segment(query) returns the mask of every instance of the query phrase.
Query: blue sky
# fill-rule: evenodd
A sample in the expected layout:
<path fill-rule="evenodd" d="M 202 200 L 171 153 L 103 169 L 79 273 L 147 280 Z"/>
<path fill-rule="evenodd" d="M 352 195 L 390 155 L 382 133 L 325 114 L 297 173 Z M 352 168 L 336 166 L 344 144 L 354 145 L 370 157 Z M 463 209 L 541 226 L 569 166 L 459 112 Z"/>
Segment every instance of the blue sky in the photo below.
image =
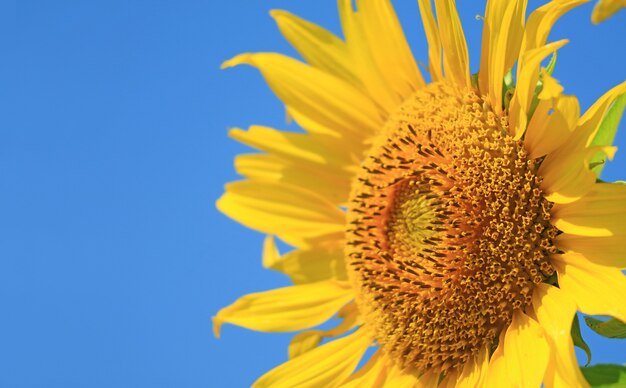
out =
<path fill-rule="evenodd" d="M 292 54 L 267 12 L 281 7 L 339 32 L 335 1 L 143 1 L 25 1 L 0 5 L 0 48 L 4 54 L 0 63 L 0 185 L 0 358 L 2 387 L 245 387 L 265 371 L 285 360 L 289 335 L 257 333 L 225 325 L 219 341 L 212 337 L 210 317 L 241 295 L 289 284 L 283 276 L 260 268 L 261 236 L 218 214 L 214 205 L 225 182 L 237 179 L 232 166 L 233 156 L 247 150 L 225 136 L 229 127 L 259 124 L 287 128 L 284 110 L 252 68 L 219 71 L 220 62 L 242 51 L 277 51 Z M 571 43 L 560 51 L 555 75 L 568 93 L 577 95 L 585 108 L 606 90 L 624 80 L 626 12 L 597 27 L 589 24 L 590 4 L 566 15 L 553 31 L 552 38 L 570 37 Z M 426 61 L 426 49 L 415 0 L 395 1 L 417 59 Z M 459 1 L 474 71 L 478 65 L 481 2 Z M 621 343 L 587 335 L 594 348 L 594 362 L 626 362 Z M 620 152 L 604 173 L 607 180 L 625 179 L 626 152 Z M 626 150 L 626 134 L 622 130 L 616 144 Z"/>

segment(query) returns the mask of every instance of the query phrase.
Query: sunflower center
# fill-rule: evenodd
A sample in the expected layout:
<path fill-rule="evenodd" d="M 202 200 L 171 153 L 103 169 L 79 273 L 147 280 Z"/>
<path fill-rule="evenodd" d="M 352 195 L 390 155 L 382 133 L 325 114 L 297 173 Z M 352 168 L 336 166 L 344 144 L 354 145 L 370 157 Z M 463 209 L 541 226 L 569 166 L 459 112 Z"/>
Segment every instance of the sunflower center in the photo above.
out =
<path fill-rule="evenodd" d="M 499 334 L 511 321 L 514 311 L 530 306 L 533 287 L 555 272 L 547 258 L 556 251 L 553 241 L 558 230 L 550 224 L 551 203 L 545 200 L 539 187 L 538 162 L 529 158 L 521 142 L 509 137 L 507 119 L 494 114 L 485 101 L 472 91 L 461 92 L 444 84 L 432 84 L 415 94 L 391 117 L 363 163 L 354 185 L 348 212 L 347 249 L 350 276 L 358 291 L 357 301 L 383 350 L 401 368 L 422 371 L 429 369 L 443 371 L 461 366 L 482 349 L 493 346 Z"/>

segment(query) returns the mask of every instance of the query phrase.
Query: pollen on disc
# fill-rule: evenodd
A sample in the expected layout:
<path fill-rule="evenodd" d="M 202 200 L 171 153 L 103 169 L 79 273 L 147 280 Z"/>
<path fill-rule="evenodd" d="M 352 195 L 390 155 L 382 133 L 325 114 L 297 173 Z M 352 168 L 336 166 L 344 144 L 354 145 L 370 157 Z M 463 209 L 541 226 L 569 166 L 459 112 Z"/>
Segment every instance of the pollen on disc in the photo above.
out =
<path fill-rule="evenodd" d="M 361 167 L 354 184 L 349 206 L 346 250 L 350 277 L 358 290 L 357 301 L 384 352 L 401 368 L 419 371 L 432 370 L 443 372 L 461 366 L 485 347 L 493 347 L 500 332 L 511 322 L 514 311 L 530 306 L 533 286 L 555 273 L 547 257 L 557 251 L 553 242 L 558 230 L 550 224 L 551 203 L 545 199 L 539 187 L 541 179 L 537 174 L 538 164 L 529 158 L 521 142 L 508 136 L 507 118 L 495 115 L 484 100 L 472 91 L 463 91 L 441 84 L 432 84 L 415 94 L 391 117 Z"/>

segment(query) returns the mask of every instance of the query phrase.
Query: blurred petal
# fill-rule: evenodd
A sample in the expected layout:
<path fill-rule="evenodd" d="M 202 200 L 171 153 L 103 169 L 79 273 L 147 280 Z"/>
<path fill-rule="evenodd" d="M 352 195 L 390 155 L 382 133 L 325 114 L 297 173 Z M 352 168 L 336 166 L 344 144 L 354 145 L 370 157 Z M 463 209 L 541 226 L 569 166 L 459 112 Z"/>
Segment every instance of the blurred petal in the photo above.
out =
<path fill-rule="evenodd" d="M 382 123 L 382 118 L 378 109 L 371 99 L 346 81 L 289 57 L 274 53 L 258 53 L 254 54 L 246 53 L 237 56 L 225 62 L 222 67 L 227 68 L 243 64 L 247 64 L 258 68 L 265 78 L 269 86 L 288 108 L 292 108 L 300 114 L 330 130 L 335 131 L 334 134 L 351 133 L 364 137 L 375 133 Z M 297 122 L 299 117 L 294 116 Z"/>
<path fill-rule="evenodd" d="M 360 324 L 359 313 L 355 303 L 351 302 L 341 308 L 337 314 L 337 318 L 342 319 L 341 323 L 335 327 L 328 330 L 310 330 L 302 332 L 293 337 L 290 343 L 288 350 L 290 359 L 301 355 L 317 347 L 321 342 L 325 338 L 340 336 L 352 329 L 358 324 Z"/>
<path fill-rule="evenodd" d="M 421 387 L 420 382 L 419 383 L 420 378 L 416 374 L 404 372 L 399 368 L 392 364 L 391 364 L 388 370 L 384 386 L 388 387 L 401 388 L 414 388 Z"/>
<path fill-rule="evenodd" d="M 295 284 L 301 284 L 333 279 L 340 280 L 347 280 L 343 248 L 340 244 L 333 248 L 328 248 L 321 246 L 316 246 L 310 249 L 296 249 L 282 256 L 273 254 L 275 246 L 272 238 L 266 239 L 266 243 L 268 254 L 263 256 L 263 264 L 266 268 L 270 268 L 281 272 L 289 276 Z"/>
<path fill-rule="evenodd" d="M 290 133 L 262 126 L 252 126 L 246 131 L 236 128 L 230 130 L 229 135 L 240 142 L 255 148 L 269 153 L 274 160 L 283 164 L 276 166 L 268 166 L 275 174 L 271 180 L 295 183 L 299 186 L 321 194 L 338 204 L 347 202 L 351 183 L 355 168 L 354 158 L 361 155 L 363 145 L 321 134 Z M 266 168 L 264 161 L 268 160 L 261 157 L 252 155 L 254 162 L 244 165 L 255 170 Z M 240 170 L 243 161 L 237 160 L 238 173 L 249 177 L 247 171 Z M 255 163 L 262 158 L 261 165 L 255 168 Z"/>
<path fill-rule="evenodd" d="M 357 388 L 378 387 L 382 387 L 385 380 L 387 367 L 384 359 L 381 355 L 382 352 L 379 350 L 373 354 L 366 364 L 348 379 L 345 383 L 341 385 L 341 388 Z"/>
<path fill-rule="evenodd" d="M 597 24 L 605 20 L 610 17 L 617 12 L 622 8 L 626 7 L 626 0 L 599 0 L 596 5 L 592 13 L 591 19 L 594 24 Z"/>
<path fill-rule="evenodd" d="M 313 192 L 305 190 L 299 187 L 275 182 L 263 181 L 240 181 L 227 184 L 226 191 L 217 203 L 218 209 L 230 217 L 247 226 L 267 234 L 276 235 L 287 242 L 297 246 L 307 246 L 306 240 L 327 234 L 344 230 L 345 214 L 339 209 Z"/>
<path fill-rule="evenodd" d="M 288 186 L 296 186 L 304 190 L 316 193 L 327 201 L 337 205 L 345 204 L 348 200 L 350 185 L 340 174 L 334 175 L 322 169 L 310 167 L 277 155 L 256 153 L 254 154 L 242 154 L 237 156 L 234 163 L 237 173 L 250 180 L 260 181 L 279 182 Z"/>
<path fill-rule="evenodd" d="M 280 10 L 274 10 L 269 13 L 275 20 L 282 34 L 289 42 L 302 56 L 308 63 L 317 68 L 347 81 L 358 86 L 360 83 L 352 70 L 351 59 L 347 46 L 341 39 L 325 29 L 315 24 L 300 18 L 286 11 Z"/>

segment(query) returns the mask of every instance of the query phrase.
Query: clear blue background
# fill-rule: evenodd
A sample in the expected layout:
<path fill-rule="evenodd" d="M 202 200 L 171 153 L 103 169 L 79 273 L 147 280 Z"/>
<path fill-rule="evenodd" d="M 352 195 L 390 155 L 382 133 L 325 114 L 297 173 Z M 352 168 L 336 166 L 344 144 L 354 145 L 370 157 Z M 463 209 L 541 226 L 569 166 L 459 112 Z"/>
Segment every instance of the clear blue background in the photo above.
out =
<path fill-rule="evenodd" d="M 227 138 L 227 127 L 261 124 L 286 128 L 284 110 L 255 71 L 249 68 L 219 71 L 220 62 L 242 51 L 294 52 L 281 38 L 267 11 L 282 7 L 339 32 L 335 0 L 198 1 L 51 1 L 19 0 L 19 4 L 2 2 L 0 8 L 0 337 L 0 387 L 245 387 L 263 372 L 285 360 L 289 335 L 260 334 L 226 325 L 221 340 L 212 338 L 210 316 L 243 294 L 289 284 L 283 276 L 260 268 L 261 236 L 220 215 L 213 206 L 225 182 L 236 179 L 231 159 L 246 149 Z M 569 13 L 555 28 L 552 38 L 569 37 L 572 43 L 560 51 L 556 74 L 568 93 L 577 94 L 585 108 L 601 94 L 624 79 L 626 11 L 598 27 L 589 23 L 590 4 Z M 417 59 L 426 61 L 426 49 L 415 0 L 395 1 Z M 481 2 L 461 0 L 461 13 L 469 42 L 474 72 L 478 63 L 481 24 L 474 16 L 483 12 Z M 588 333 L 596 362 L 625 362 L 624 342 L 604 340 Z M 626 152 L 622 151 L 606 170 L 605 179 L 626 178 Z M 616 143 L 626 150 L 626 134 L 623 130 Z"/>

